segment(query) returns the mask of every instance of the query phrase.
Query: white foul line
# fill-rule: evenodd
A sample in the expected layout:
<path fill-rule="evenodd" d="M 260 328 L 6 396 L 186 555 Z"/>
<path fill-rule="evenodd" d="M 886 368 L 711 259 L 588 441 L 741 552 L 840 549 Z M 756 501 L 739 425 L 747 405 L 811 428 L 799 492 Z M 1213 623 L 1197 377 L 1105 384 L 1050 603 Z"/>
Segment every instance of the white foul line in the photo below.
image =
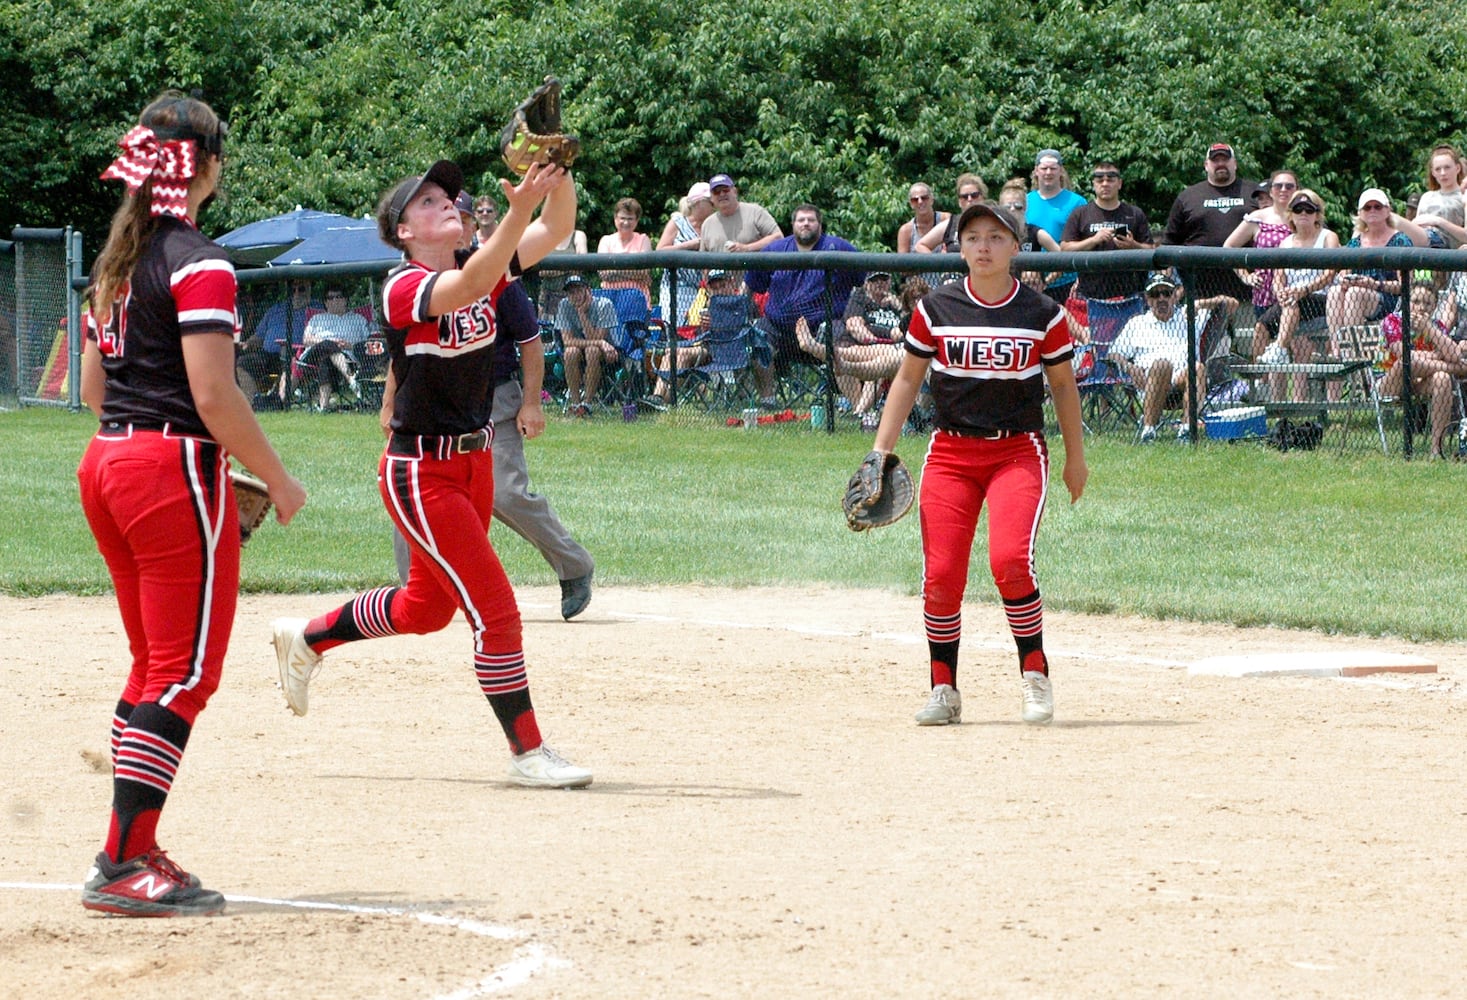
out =
<path fill-rule="evenodd" d="M 507 927 L 437 913 L 413 911 L 405 908 L 280 899 L 226 894 L 226 901 L 302 909 L 394 916 L 409 916 L 425 925 L 442 926 L 497 940 L 510 941 L 525 937 L 523 933 Z M 475 984 L 453 992 L 436 996 L 432 1000 L 470 1000 L 506 990 L 522 984 L 544 969 L 569 965 L 565 960 L 557 959 L 543 946 L 533 941 L 516 947 L 509 962 L 496 968 Z M 59 884 L 20 882 L 0 882 L 0 890 L 61 891 L 80 893 L 84 886 Z"/>

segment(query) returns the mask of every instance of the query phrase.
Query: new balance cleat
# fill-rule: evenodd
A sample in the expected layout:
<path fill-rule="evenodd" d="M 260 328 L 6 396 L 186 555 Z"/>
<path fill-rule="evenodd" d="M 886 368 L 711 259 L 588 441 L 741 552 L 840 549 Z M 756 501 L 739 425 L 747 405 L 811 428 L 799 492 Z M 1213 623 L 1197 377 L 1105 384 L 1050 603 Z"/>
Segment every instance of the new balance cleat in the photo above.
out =
<path fill-rule="evenodd" d="M 959 692 L 948 684 L 939 684 L 932 689 L 928 702 L 915 716 L 915 721 L 921 726 L 956 724 L 961 723 L 961 697 Z"/>
<path fill-rule="evenodd" d="M 308 704 L 308 684 L 321 667 L 321 655 L 311 649 L 304 638 L 304 630 L 309 620 L 301 618 L 279 618 L 272 622 L 274 647 L 277 654 L 280 681 L 288 706 L 298 717 L 307 714 Z"/>
<path fill-rule="evenodd" d="M 1025 723 L 1036 724 L 1049 724 L 1053 717 L 1053 698 L 1050 678 L 1044 674 L 1036 671 L 1026 671 L 1021 676 L 1022 718 Z"/>
<path fill-rule="evenodd" d="M 163 850 L 154 847 L 151 851 L 115 865 L 104 851 L 97 856 L 84 884 L 82 903 L 86 909 L 119 915 L 153 917 L 204 916 L 222 913 L 226 906 L 222 893 L 202 888 L 198 880 L 169 859 Z"/>
<path fill-rule="evenodd" d="M 571 764 L 543 743 L 540 747 L 522 754 L 512 756 L 508 774 L 509 780 L 515 784 L 528 787 L 568 788 L 589 786 L 594 778 L 591 771 Z"/>

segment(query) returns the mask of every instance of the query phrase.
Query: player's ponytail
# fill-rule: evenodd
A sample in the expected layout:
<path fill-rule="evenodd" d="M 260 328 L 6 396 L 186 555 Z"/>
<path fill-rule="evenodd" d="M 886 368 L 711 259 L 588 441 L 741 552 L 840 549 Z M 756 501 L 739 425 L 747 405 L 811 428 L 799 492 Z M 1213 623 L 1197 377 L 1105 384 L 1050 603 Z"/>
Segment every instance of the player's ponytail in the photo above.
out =
<path fill-rule="evenodd" d="M 129 180 L 120 160 L 103 176 L 126 180 L 129 186 L 112 220 L 108 237 L 95 263 L 90 298 L 93 312 L 101 323 L 105 323 L 113 305 L 125 287 L 136 264 L 157 227 L 154 186 L 157 175 L 152 172 Z M 213 110 L 202 100 L 172 90 L 164 92 L 146 107 L 139 118 L 139 126 L 151 130 L 153 138 L 164 143 L 190 142 L 199 160 L 222 155 L 222 142 L 227 130 Z M 199 182 L 199 173 L 190 174 L 188 188 Z"/>

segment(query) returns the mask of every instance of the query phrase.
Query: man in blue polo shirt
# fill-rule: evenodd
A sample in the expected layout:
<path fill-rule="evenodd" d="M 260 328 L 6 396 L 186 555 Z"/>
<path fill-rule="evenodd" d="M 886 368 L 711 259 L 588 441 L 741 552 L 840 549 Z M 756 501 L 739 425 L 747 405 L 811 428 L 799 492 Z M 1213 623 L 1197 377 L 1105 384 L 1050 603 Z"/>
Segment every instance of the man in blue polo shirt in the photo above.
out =
<path fill-rule="evenodd" d="M 851 269 L 833 270 L 813 269 L 809 270 L 751 270 L 745 273 L 745 284 L 751 293 L 769 292 L 763 316 L 755 326 L 767 339 L 770 353 L 761 358 L 756 350 L 754 364 L 762 406 L 776 406 L 775 377 L 787 369 L 790 361 L 801 354 L 796 329 L 797 323 L 804 321 L 812 331 L 826 320 L 827 314 L 836 319 L 842 317 L 851 290 L 863 283 L 864 273 Z M 857 251 L 851 242 L 823 233 L 823 219 L 818 207 L 802 203 L 792 214 L 793 235 L 776 240 L 765 247 L 762 252 Z"/>
<path fill-rule="evenodd" d="M 1033 174 L 1035 187 L 1027 193 L 1025 221 L 1045 231 L 1058 243 L 1063 240 L 1066 223 L 1073 212 L 1086 203 L 1086 199 L 1068 187 L 1068 175 L 1064 168 L 1061 154 L 1056 149 L 1043 149 L 1037 154 Z M 1064 272 L 1046 284 L 1045 293 L 1060 303 L 1068 298 L 1077 276 L 1074 272 Z"/>

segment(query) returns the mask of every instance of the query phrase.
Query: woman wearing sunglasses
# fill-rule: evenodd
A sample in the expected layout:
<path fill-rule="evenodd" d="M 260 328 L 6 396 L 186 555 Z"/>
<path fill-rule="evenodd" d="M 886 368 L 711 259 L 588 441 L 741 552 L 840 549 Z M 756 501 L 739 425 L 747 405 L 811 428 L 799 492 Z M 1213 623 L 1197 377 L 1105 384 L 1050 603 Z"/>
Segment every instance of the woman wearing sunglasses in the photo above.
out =
<path fill-rule="evenodd" d="M 1336 275 L 1333 270 L 1309 268 L 1283 268 L 1273 271 L 1272 291 L 1276 303 L 1261 315 L 1255 329 L 1253 354 L 1279 363 L 1290 359 L 1301 363 L 1309 361 L 1314 347 L 1307 337 L 1294 337 L 1301 323 L 1324 316 L 1326 307 L 1326 290 Z M 1325 209 L 1323 199 L 1311 189 L 1298 189 L 1284 205 L 1284 216 L 1290 233 L 1280 244 L 1280 248 L 1339 248 L 1339 236 L 1325 226 Z M 1304 386 L 1302 377 L 1294 376 L 1290 396 L 1295 401 L 1302 401 Z M 1274 376 L 1273 397 L 1278 398 L 1282 391 L 1283 376 Z M 1267 342 L 1276 333 L 1278 338 L 1270 351 Z"/>
<path fill-rule="evenodd" d="M 1332 356 L 1339 356 L 1339 330 L 1346 326 L 1377 321 L 1395 309 L 1402 287 L 1400 271 L 1376 268 L 1342 272 L 1327 293 L 1326 310 Z M 1430 237 L 1421 226 L 1395 213 L 1385 192 L 1377 188 L 1369 188 L 1360 195 L 1354 233 L 1345 247 L 1389 247 L 1430 246 Z M 1331 400 L 1337 398 L 1340 384 L 1331 381 L 1329 388 Z"/>
<path fill-rule="evenodd" d="M 1252 246 L 1259 249 L 1279 247 L 1291 233 L 1288 221 L 1288 206 L 1298 188 L 1297 178 L 1291 171 L 1281 170 L 1273 173 L 1268 185 L 1266 206 L 1260 203 L 1260 207 L 1248 213 L 1224 243 L 1225 247 L 1241 247 Z M 1239 272 L 1240 277 L 1252 288 L 1251 298 L 1255 313 L 1260 314 L 1275 305 L 1274 272 L 1269 269 L 1250 272 Z M 1255 357 L 1263 346 L 1255 343 Z"/>

